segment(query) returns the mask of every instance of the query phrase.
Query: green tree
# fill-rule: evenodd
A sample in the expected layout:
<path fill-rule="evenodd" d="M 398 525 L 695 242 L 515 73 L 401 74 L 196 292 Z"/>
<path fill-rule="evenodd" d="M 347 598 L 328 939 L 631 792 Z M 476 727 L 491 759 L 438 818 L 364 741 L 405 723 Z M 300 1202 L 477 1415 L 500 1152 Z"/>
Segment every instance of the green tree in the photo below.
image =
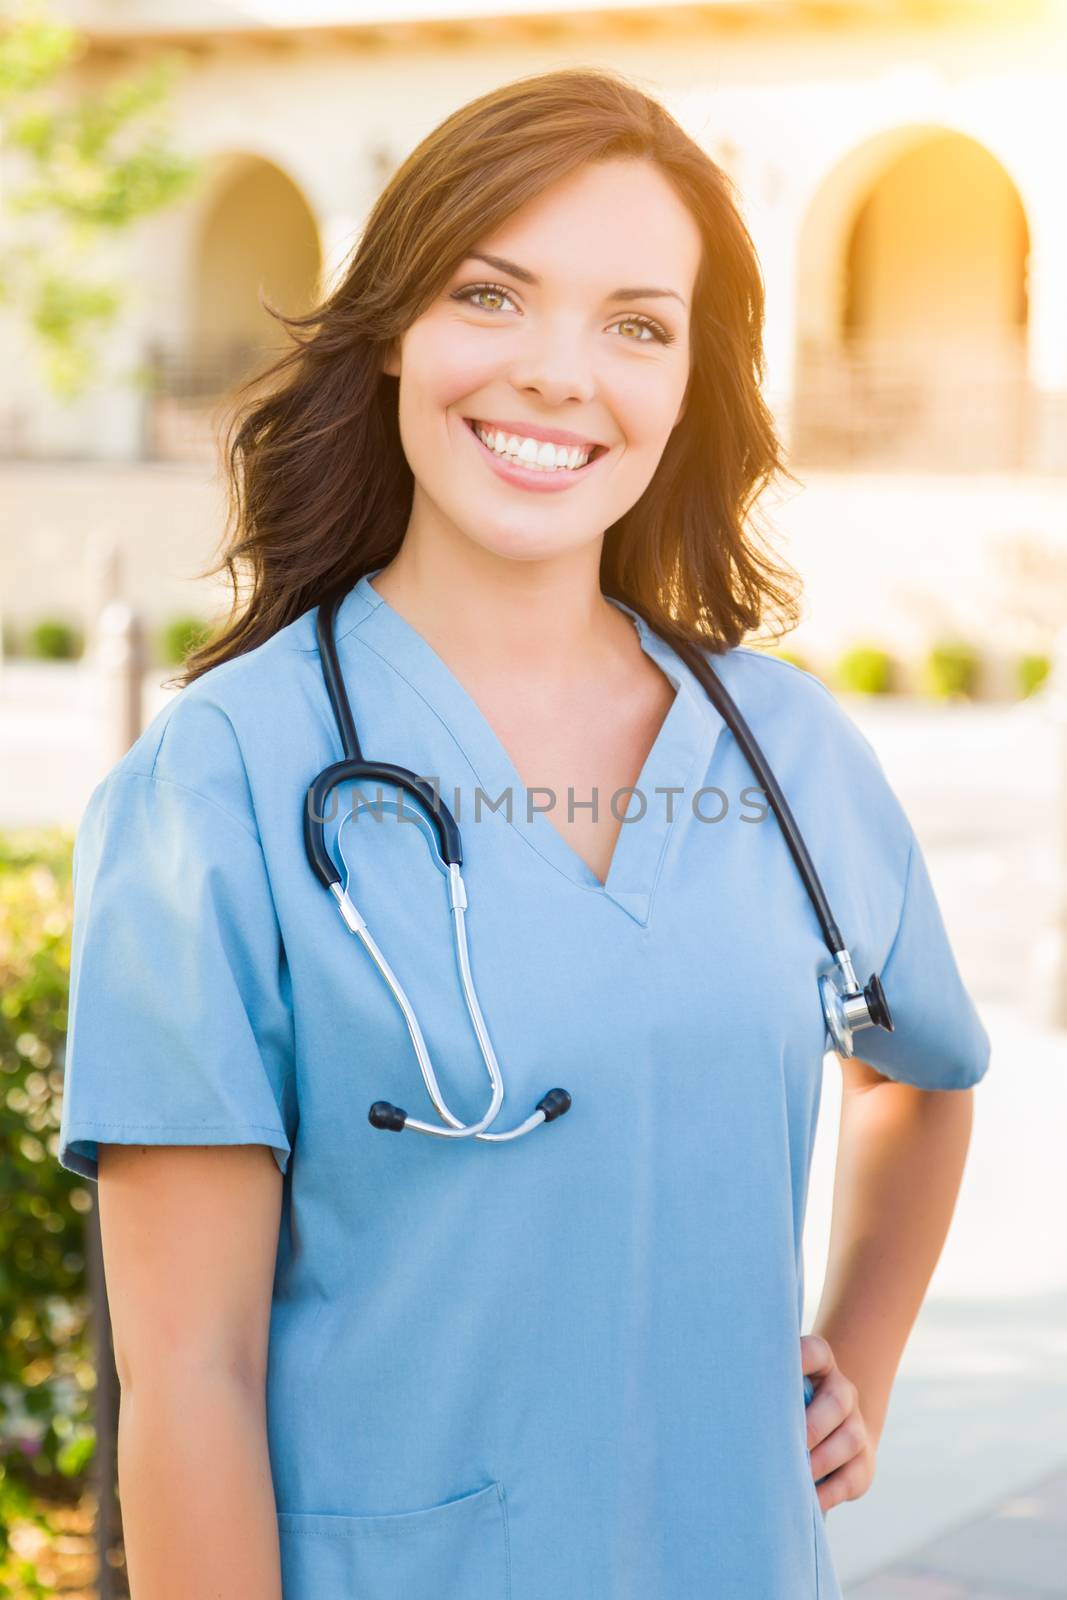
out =
<path fill-rule="evenodd" d="M 42 0 L 0 0 L 0 309 L 30 328 L 48 386 L 58 397 L 72 399 L 84 390 L 99 368 L 99 340 L 122 306 L 121 279 L 110 259 L 116 237 L 139 219 L 161 209 L 188 189 L 199 174 L 199 165 L 172 148 L 165 124 L 167 96 L 180 67 L 176 55 L 161 56 L 139 75 L 75 94 L 71 80 L 86 50 L 86 40 L 68 25 L 49 19 Z"/>

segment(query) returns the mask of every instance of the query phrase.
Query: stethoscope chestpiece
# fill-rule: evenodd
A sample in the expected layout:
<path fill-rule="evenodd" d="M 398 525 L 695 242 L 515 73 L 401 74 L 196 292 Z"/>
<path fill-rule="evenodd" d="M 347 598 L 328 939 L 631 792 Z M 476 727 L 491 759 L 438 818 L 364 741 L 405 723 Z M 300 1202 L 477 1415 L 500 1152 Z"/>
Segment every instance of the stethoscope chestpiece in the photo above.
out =
<path fill-rule="evenodd" d="M 890 1032 L 895 1030 L 880 976 L 872 973 L 863 991 L 872 1023 Z"/>
<path fill-rule="evenodd" d="M 843 1056 L 850 1057 L 854 1054 L 853 1033 L 875 1025 L 890 1033 L 895 1030 L 886 995 L 879 976 L 873 972 L 861 992 L 855 976 L 849 952 L 843 949 L 835 953 L 835 958 L 844 986 L 839 988 L 836 974 L 828 973 L 820 976 L 819 985 L 825 1019 L 835 1048 Z"/>

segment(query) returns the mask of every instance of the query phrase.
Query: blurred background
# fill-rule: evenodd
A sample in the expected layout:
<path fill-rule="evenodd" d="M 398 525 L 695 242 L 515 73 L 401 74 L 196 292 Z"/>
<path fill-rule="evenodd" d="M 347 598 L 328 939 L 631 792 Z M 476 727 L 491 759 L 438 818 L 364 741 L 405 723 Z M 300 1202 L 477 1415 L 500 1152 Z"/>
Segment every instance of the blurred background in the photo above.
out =
<path fill-rule="evenodd" d="M 71 839 L 89 792 L 172 692 L 167 684 L 194 638 L 229 609 L 224 581 L 199 575 L 215 560 L 225 513 L 218 449 L 228 393 L 283 344 L 260 300 L 299 313 L 327 291 L 384 182 L 413 146 L 455 107 L 500 82 L 563 64 L 614 66 L 657 95 L 737 183 L 766 284 L 766 392 L 800 486 L 768 490 L 759 515 L 806 584 L 803 622 L 777 649 L 822 677 L 874 745 L 922 840 L 959 963 L 993 1039 L 991 1072 L 976 1093 L 972 1152 L 952 1230 L 900 1368 L 871 1490 L 828 1516 L 828 1534 L 848 1600 L 955 1600 L 1067 1595 L 1067 1257 L 1062 1132 L 1067 1124 L 1067 495 L 1067 5 L 1058 0 L 724 0 L 693 4 L 540 0 L 302 0 L 0 1 L 0 1301 L 0 1597 L 126 1595 L 114 1493 L 113 1387 L 92 1186 L 55 1165 L 69 956 Z M 805 1240 L 807 1327 L 819 1300 L 828 1233 L 841 1075 L 828 1057 Z"/>

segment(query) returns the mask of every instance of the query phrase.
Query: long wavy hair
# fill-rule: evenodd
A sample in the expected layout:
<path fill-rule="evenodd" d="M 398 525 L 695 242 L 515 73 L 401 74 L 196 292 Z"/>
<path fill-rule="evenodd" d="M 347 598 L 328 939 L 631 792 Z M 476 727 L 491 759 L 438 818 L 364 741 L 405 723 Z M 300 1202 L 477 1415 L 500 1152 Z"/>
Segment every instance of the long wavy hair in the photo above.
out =
<path fill-rule="evenodd" d="M 703 243 L 691 319 L 690 375 L 686 407 L 641 498 L 605 531 L 600 572 L 601 591 L 635 608 L 657 629 L 721 653 L 764 624 L 781 636 L 799 621 L 798 576 L 768 551 L 754 526 L 753 503 L 778 473 L 791 479 L 762 393 L 764 296 L 760 266 L 729 179 L 658 101 L 615 71 L 573 67 L 518 79 L 461 106 L 432 131 L 398 167 L 374 205 L 339 283 L 309 314 L 293 316 L 265 307 L 286 328 L 292 347 L 233 392 L 234 411 L 221 446 L 229 507 L 220 560 L 201 576 L 227 572 L 234 596 L 224 628 L 201 641 L 171 685 L 184 686 L 219 663 L 251 650 L 315 605 L 390 562 L 404 539 L 415 483 L 402 448 L 398 423 L 398 378 L 380 372 L 385 352 L 433 302 L 463 258 L 522 205 L 586 163 L 621 157 L 651 160 L 672 184 L 699 227 Z"/>

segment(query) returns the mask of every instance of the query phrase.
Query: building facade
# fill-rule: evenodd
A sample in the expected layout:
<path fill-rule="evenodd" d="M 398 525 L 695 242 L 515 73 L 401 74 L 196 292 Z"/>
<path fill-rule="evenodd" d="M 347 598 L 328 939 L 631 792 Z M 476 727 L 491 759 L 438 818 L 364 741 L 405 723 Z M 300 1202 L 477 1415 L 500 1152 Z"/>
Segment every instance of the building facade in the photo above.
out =
<path fill-rule="evenodd" d="M 361 7 L 367 21 L 253 23 L 221 8 L 97 4 L 67 5 L 89 42 L 77 76 L 86 89 L 167 50 L 184 63 L 173 101 L 173 137 L 203 165 L 190 197 L 138 228 L 126 247 L 127 309 L 109 344 L 109 364 L 148 375 L 141 387 L 106 381 L 74 407 L 48 399 L 25 361 L 8 362 L 0 391 L 0 450 L 9 463 L 78 462 L 111 467 L 120 482 L 139 464 L 203 470 L 216 459 L 219 407 L 229 384 L 285 340 L 260 295 L 287 312 L 307 310 L 341 267 L 383 182 L 414 145 L 457 105 L 506 80 L 564 64 L 615 67 L 658 96 L 737 184 L 766 280 L 767 391 L 795 472 L 807 484 L 828 486 L 828 527 L 814 531 L 795 498 L 768 514 L 791 542 L 785 554 L 816 577 L 820 629 L 840 645 L 857 619 L 846 569 L 871 515 L 876 528 L 864 546 L 874 610 L 911 581 L 906 533 L 900 558 L 877 510 L 913 494 L 958 521 L 937 541 L 934 591 L 971 597 L 961 616 L 947 606 L 937 626 L 965 630 L 1019 538 L 1062 549 L 1067 466 L 1067 211 L 1056 150 L 1067 146 L 1067 25 L 1057 4 L 845 3 L 775 0 L 699 5 L 511 8 L 511 16 L 477 16 L 478 5 L 437 5 L 437 20 L 405 20 L 409 7 Z M 860 626 L 876 618 L 860 600 Z"/>

